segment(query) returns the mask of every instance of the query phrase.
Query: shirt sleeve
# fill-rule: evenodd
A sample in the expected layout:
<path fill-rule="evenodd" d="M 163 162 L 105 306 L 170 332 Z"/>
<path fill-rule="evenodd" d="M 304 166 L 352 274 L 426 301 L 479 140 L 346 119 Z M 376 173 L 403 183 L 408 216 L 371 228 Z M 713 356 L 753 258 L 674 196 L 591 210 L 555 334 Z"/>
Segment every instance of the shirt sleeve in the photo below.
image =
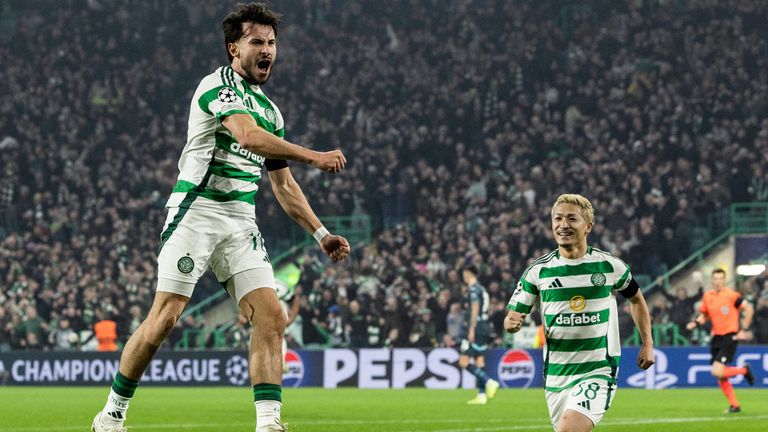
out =
<path fill-rule="evenodd" d="M 208 77 L 199 85 L 204 88 L 197 100 L 198 105 L 204 113 L 215 116 L 220 121 L 226 116 L 238 113 L 249 114 L 249 110 L 244 104 L 242 91 L 230 81 L 222 78 L 212 78 Z"/>
<path fill-rule="evenodd" d="M 277 106 L 273 104 L 273 107 L 276 113 L 276 126 L 275 135 L 281 138 L 285 139 L 285 123 L 281 112 Z"/>
<path fill-rule="evenodd" d="M 535 283 L 529 281 L 530 268 L 525 271 L 520 279 L 514 292 L 511 297 L 506 309 L 528 314 L 537 300 L 539 295 L 539 290 Z"/>
<path fill-rule="evenodd" d="M 613 286 L 613 290 L 621 293 L 629 288 L 633 279 L 631 271 L 629 266 L 620 259 L 615 259 L 613 263 L 612 263 L 615 269 L 615 271 L 620 273 L 619 277 L 616 281 Z"/>

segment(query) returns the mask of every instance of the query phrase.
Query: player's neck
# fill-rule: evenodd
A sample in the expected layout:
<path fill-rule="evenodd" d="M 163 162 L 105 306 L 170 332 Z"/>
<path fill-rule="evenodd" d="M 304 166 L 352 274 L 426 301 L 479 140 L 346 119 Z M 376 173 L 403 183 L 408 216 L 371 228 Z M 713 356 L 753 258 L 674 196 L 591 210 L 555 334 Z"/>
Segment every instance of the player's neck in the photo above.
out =
<path fill-rule="evenodd" d="M 239 61 L 233 61 L 230 66 L 237 75 L 247 83 L 250 85 L 259 85 L 255 83 L 254 83 L 249 80 L 247 75 L 240 65 Z"/>
<path fill-rule="evenodd" d="M 561 257 L 572 260 L 576 260 L 581 258 L 585 256 L 587 251 L 587 246 L 585 242 L 584 244 L 568 245 L 558 245 L 559 253 Z"/>

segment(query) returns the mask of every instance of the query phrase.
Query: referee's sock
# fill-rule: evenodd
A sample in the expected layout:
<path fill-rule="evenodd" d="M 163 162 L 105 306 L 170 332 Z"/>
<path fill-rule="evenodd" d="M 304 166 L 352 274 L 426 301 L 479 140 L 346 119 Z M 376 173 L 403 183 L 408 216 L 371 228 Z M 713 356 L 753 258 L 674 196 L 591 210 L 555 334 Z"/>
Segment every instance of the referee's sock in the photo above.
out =
<path fill-rule="evenodd" d="M 725 366 L 723 374 L 723 378 L 729 378 L 734 376 L 745 375 L 747 372 L 747 368 L 745 367 Z"/>
<path fill-rule="evenodd" d="M 735 392 L 732 385 L 728 379 L 720 379 L 719 382 L 720 387 L 732 407 L 738 407 L 740 406 L 735 394 Z"/>

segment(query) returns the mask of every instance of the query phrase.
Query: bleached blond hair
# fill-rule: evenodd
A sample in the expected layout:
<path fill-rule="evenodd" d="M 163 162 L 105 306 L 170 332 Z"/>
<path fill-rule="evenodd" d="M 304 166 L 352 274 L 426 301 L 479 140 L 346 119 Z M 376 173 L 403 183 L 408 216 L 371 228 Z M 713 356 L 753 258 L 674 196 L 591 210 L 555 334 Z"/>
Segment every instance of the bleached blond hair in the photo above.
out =
<path fill-rule="evenodd" d="M 554 215 L 555 207 L 560 204 L 570 204 L 578 206 L 580 209 L 581 214 L 585 221 L 590 224 L 594 222 L 594 209 L 590 201 L 582 195 L 576 194 L 562 194 L 556 200 L 552 207 L 551 215 Z"/>

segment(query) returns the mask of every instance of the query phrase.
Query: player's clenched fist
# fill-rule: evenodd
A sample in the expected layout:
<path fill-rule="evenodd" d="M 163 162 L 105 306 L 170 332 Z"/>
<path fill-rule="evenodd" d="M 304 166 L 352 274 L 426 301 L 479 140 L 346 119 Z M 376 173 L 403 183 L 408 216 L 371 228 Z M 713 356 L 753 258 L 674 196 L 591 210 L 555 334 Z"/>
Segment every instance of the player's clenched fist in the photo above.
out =
<path fill-rule="evenodd" d="M 346 163 L 346 159 L 340 150 L 336 149 L 331 151 L 317 153 L 315 159 L 311 164 L 324 171 L 333 172 L 338 172 L 342 170 Z"/>
<path fill-rule="evenodd" d="M 526 314 L 510 310 L 504 321 L 504 330 L 510 333 L 514 333 L 518 332 L 521 328 L 526 316 Z"/>
<path fill-rule="evenodd" d="M 652 344 L 643 344 L 640 349 L 638 356 L 638 367 L 643 370 L 646 370 L 652 366 L 655 362 L 653 348 Z"/>
<path fill-rule="evenodd" d="M 333 261 L 337 262 L 342 260 L 350 253 L 350 246 L 346 238 L 340 236 L 328 234 L 322 240 L 321 245 L 323 250 Z"/>

